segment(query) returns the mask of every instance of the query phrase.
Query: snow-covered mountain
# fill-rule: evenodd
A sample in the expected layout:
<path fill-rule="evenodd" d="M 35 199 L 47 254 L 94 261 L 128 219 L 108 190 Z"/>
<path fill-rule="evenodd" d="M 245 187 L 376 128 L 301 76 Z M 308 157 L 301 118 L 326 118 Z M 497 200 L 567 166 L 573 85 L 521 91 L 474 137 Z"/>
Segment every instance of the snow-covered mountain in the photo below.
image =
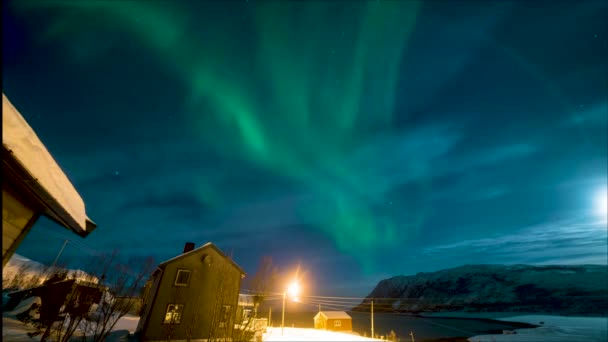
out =
<path fill-rule="evenodd" d="M 27 258 L 15 253 L 2 269 L 3 289 L 11 288 L 11 290 L 18 290 L 39 285 L 40 285 L 53 273 L 49 266 Z M 70 269 L 67 270 L 69 279 L 76 279 L 81 281 L 98 282 L 96 278 L 91 276 L 82 270 L 74 270 Z"/>
<path fill-rule="evenodd" d="M 428 273 L 420 273 L 409 276 L 398 276 L 380 281 L 374 289 L 355 310 L 369 311 L 371 298 L 374 298 L 374 310 L 383 311 L 414 312 L 427 311 L 495 311 L 547 312 L 569 314 L 598 313 L 608 315 L 608 266 L 603 265 L 549 266 L 507 265 L 467 265 L 465 266 Z"/>

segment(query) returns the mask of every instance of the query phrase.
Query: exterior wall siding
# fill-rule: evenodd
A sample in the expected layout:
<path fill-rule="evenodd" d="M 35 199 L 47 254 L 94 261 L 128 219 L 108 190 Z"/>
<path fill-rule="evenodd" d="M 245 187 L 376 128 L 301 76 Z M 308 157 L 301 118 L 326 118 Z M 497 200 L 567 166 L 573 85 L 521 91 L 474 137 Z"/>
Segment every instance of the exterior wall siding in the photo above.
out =
<path fill-rule="evenodd" d="M 317 314 L 314 319 L 314 328 L 317 329 L 327 330 L 334 331 L 339 331 L 352 332 L 352 318 L 327 318 L 325 315 Z M 339 326 L 334 325 L 339 321 Z"/>
<path fill-rule="evenodd" d="M 25 237 L 39 216 L 39 213 L 35 212 L 32 208 L 16 197 L 3 186 L 2 193 L 3 216 L 2 221 L 3 239 L 2 240 L 3 262 L 3 267 L 12 256 L 21 242 Z"/>
<path fill-rule="evenodd" d="M 327 330 L 336 331 L 352 331 L 352 319 L 327 319 L 326 327 Z M 334 322 L 337 322 L 335 321 L 340 321 L 340 326 L 335 326 Z"/>
<path fill-rule="evenodd" d="M 152 288 L 151 293 L 156 292 L 156 297 L 150 300 L 151 309 L 147 321 L 140 335 L 143 340 L 166 340 L 170 336 L 172 340 L 199 339 L 208 339 L 211 335 L 215 338 L 230 337 L 236 311 L 241 278 L 241 273 L 229 260 L 212 248 L 205 248 L 197 252 L 166 264 L 162 274 L 162 279 L 158 284 L 158 289 Z M 170 324 L 163 323 L 168 304 L 180 304 L 184 305 L 180 323 Z M 190 270 L 190 277 L 188 286 L 175 286 L 175 281 L 179 269 Z M 216 324 L 219 319 L 222 305 L 229 305 L 230 309 L 225 327 L 221 328 Z M 211 262 L 201 260 L 203 255 L 211 256 Z"/>

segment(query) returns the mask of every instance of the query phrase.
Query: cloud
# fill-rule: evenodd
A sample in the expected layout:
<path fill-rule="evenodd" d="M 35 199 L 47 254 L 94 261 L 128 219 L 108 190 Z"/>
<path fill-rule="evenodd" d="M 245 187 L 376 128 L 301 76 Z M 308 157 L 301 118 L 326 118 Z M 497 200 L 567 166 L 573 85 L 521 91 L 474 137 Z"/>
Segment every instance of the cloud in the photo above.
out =
<path fill-rule="evenodd" d="M 485 263 L 507 263 L 542 264 L 553 262 L 563 264 L 583 260 L 589 263 L 608 264 L 607 253 L 608 249 L 606 223 L 588 216 L 584 216 L 576 219 L 567 220 L 563 219 L 519 229 L 509 234 L 499 234 L 489 238 L 469 239 L 447 244 L 430 246 L 421 250 L 424 255 L 437 260 L 441 259 L 458 258 L 466 260 L 481 260 Z"/>
<path fill-rule="evenodd" d="M 437 123 L 380 136 L 375 139 L 371 139 L 358 148 L 346 162 L 350 169 L 358 170 L 362 178 L 373 182 L 374 192 L 383 193 L 393 187 L 407 182 L 424 178 L 437 171 L 432 168 L 434 161 L 443 157 L 450 158 L 449 153 L 461 138 L 462 133 L 458 125 L 446 123 Z"/>

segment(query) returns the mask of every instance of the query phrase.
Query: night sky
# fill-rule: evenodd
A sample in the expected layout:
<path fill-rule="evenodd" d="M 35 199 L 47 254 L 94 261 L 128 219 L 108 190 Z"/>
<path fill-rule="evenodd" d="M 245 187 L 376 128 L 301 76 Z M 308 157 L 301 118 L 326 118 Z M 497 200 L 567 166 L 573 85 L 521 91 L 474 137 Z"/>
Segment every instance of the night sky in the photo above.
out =
<path fill-rule="evenodd" d="M 607 264 L 607 229 L 605 207 L 608 155 L 608 29 L 608 3 L 601 1 L 490 1 L 486 2 L 344 1 L 301 2 L 105 1 L 3 1 L 3 91 L 30 124 L 77 188 L 97 229 L 83 240 L 48 220 L 40 219 L 16 253 L 44 262 L 52 263 L 65 238 L 73 239 L 60 258 L 75 265 L 87 255 L 119 249 L 122 255 L 154 256 L 159 262 L 180 254 L 186 241 L 201 245 L 211 240 L 252 274 L 263 255 L 270 255 L 285 273 L 300 265 L 310 294 L 365 295 L 383 278 L 476 263 Z"/>

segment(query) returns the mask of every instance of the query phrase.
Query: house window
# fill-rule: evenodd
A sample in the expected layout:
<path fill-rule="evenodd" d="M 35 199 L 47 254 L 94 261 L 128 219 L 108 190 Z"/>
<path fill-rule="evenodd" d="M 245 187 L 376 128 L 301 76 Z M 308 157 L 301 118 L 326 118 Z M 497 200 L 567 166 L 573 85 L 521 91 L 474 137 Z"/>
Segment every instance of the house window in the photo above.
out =
<path fill-rule="evenodd" d="M 341 320 L 335 320 L 334 323 L 334 327 L 341 327 Z"/>
<path fill-rule="evenodd" d="M 183 304 L 168 304 L 165 316 L 163 323 L 170 324 L 179 324 L 180 322 L 184 306 Z"/>
<path fill-rule="evenodd" d="M 223 304 L 222 309 L 220 316 L 220 320 L 219 327 L 222 328 L 226 327 L 230 321 L 230 305 L 224 305 Z"/>
<path fill-rule="evenodd" d="M 243 310 L 243 320 L 248 320 L 251 316 L 251 311 L 253 310 L 247 309 L 245 310 Z"/>
<path fill-rule="evenodd" d="M 177 286 L 188 286 L 190 278 L 191 271 L 189 270 L 183 270 L 181 269 L 177 271 L 177 274 L 174 285 Z"/>

